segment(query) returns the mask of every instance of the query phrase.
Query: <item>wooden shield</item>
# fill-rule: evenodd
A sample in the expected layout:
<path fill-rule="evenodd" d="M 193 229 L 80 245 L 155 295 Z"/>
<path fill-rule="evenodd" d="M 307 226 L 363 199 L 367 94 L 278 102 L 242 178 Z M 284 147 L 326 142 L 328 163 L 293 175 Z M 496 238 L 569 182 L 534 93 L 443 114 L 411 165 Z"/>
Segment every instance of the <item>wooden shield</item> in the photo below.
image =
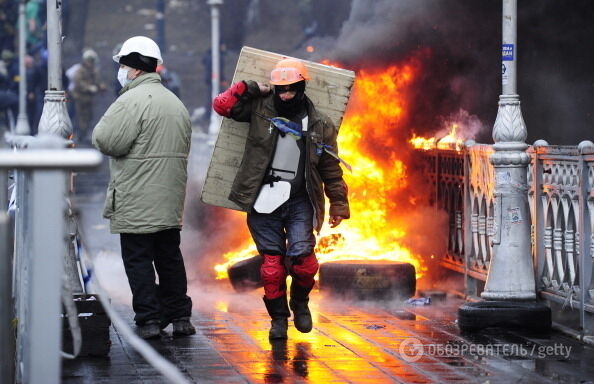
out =
<path fill-rule="evenodd" d="M 249 123 L 241 123 L 223 117 L 200 199 L 207 204 L 237 210 L 243 210 L 228 199 L 232 184 L 236 175 L 244 153 Z M 306 93 L 318 110 L 327 115 L 339 129 L 350 96 L 355 77 L 353 71 L 338 68 L 313 62 L 302 60 L 308 69 L 311 79 L 307 82 Z M 276 63 L 287 56 L 243 46 L 233 78 L 233 83 L 244 80 L 251 80 L 268 83 L 270 73 Z"/>

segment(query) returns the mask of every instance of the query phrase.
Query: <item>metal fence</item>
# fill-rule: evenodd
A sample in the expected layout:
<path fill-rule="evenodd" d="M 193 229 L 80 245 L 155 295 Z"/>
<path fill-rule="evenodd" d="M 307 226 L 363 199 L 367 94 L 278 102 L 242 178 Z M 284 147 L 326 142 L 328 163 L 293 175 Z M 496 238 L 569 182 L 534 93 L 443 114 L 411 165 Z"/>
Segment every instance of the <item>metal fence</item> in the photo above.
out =
<path fill-rule="evenodd" d="M 531 162 L 528 168 L 529 200 L 531 215 L 531 239 L 535 278 L 539 298 L 546 301 L 553 311 L 553 319 L 557 326 L 588 340 L 594 336 L 594 291 L 593 270 L 594 244 L 592 231 L 594 220 L 594 144 L 585 142 L 578 146 L 566 147 L 542 145 L 536 145 L 529 148 Z M 493 212 L 494 202 L 495 173 L 489 159 L 493 151 L 492 145 L 470 143 L 461 151 L 435 149 L 425 152 L 430 176 L 434 184 L 435 202 L 438 207 L 447 211 L 450 219 L 448 249 L 441 262 L 442 266 L 465 275 L 465 294 L 471 297 L 479 297 L 485 283 L 492 254 L 492 244 L 495 221 Z"/>
<path fill-rule="evenodd" d="M 14 249 L 8 240 L 0 244 L 0 259 L 2 266 L 3 295 L 0 304 L 2 314 L 0 351 L 3 358 L 1 363 L 3 378 L 11 378 L 15 367 L 14 375 L 18 382 L 29 383 L 59 382 L 61 339 L 61 287 L 64 255 L 67 254 L 66 239 L 65 205 L 68 174 L 72 169 L 84 169 L 96 167 L 102 160 L 100 153 L 93 150 L 65 150 L 62 139 L 46 138 L 31 138 L 28 143 L 32 146 L 25 149 L 16 144 L 13 149 L 0 149 L 0 187 L 6 192 L 7 171 L 12 170 L 15 191 L 11 209 L 15 220 Z M 0 232 L 6 240 L 6 232 L 10 230 L 8 219 L 0 220 Z M 16 325 L 17 343 L 13 351 L 13 324 Z M 4 208 L 7 199 L 4 192 L 0 198 Z M 2 218 L 7 216 L 3 207 Z"/>

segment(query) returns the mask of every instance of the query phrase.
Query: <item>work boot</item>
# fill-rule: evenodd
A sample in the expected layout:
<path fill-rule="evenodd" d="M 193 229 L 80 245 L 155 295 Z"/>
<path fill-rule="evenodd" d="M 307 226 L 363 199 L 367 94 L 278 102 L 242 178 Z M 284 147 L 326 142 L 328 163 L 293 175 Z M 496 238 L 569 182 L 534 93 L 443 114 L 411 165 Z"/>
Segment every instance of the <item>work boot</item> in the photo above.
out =
<path fill-rule="evenodd" d="M 196 333 L 195 327 L 191 323 L 188 317 L 183 317 L 181 318 L 175 319 L 172 321 L 173 327 L 173 336 L 187 336 L 192 335 Z"/>
<path fill-rule="evenodd" d="M 313 285 L 309 288 L 304 288 L 293 280 L 291 286 L 289 306 L 293 312 L 294 321 L 294 325 L 297 330 L 303 333 L 307 333 L 311 331 L 313 326 L 311 314 L 308 306 L 309 298 L 309 294 L 313 287 Z"/>
<path fill-rule="evenodd" d="M 149 320 L 141 325 L 137 325 L 137 335 L 143 339 L 155 339 L 160 337 L 160 324 L 159 320 Z"/>
<path fill-rule="evenodd" d="M 263 298 L 266 307 L 271 319 L 271 327 L 269 333 L 269 339 L 287 339 L 288 319 L 290 315 L 286 295 L 284 295 L 274 299 L 269 299 Z"/>

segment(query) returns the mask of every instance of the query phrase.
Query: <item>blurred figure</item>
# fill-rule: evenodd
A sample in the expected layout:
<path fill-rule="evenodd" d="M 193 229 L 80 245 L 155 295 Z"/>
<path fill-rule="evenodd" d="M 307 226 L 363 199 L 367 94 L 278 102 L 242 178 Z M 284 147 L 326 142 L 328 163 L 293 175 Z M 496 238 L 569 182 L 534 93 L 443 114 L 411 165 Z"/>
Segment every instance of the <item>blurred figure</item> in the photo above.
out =
<path fill-rule="evenodd" d="M 163 85 L 175 94 L 178 98 L 181 97 L 180 91 L 181 83 L 178 74 L 168 69 L 163 65 L 158 65 L 156 71 L 161 77 L 161 81 Z"/>
<path fill-rule="evenodd" d="M 74 81 L 76 73 L 81 67 L 81 63 L 75 63 L 65 71 L 66 78 L 68 79 L 68 87 L 64 86 L 67 94 L 67 110 L 69 115 L 72 122 L 76 122 L 76 112 L 75 103 L 72 97 L 74 91 L 74 87 L 75 81 Z"/>
<path fill-rule="evenodd" d="M 42 69 L 41 65 L 36 63 L 34 58 L 29 55 L 25 55 L 25 66 L 27 82 L 26 112 L 31 131 L 30 132 L 31 135 L 36 135 L 38 129 L 37 125 L 42 112 L 46 80 L 45 82 L 46 71 Z"/>
<path fill-rule="evenodd" d="M 46 17 L 47 9 L 45 0 L 29 0 L 26 5 L 25 10 L 25 14 L 28 34 L 26 39 L 28 52 L 34 54 L 46 46 Z"/>
<path fill-rule="evenodd" d="M 76 125 L 75 136 L 79 138 L 79 141 L 90 141 L 90 127 L 93 117 L 93 103 L 95 95 L 100 91 L 104 91 L 106 88 L 105 84 L 101 82 L 98 69 L 98 57 L 95 51 L 91 49 L 86 49 L 83 53 L 82 62 L 76 71 L 74 75 L 72 90 L 72 96 L 75 102 L 76 118 L 77 123 Z"/>
<path fill-rule="evenodd" d="M 15 43 L 16 27 L 18 15 L 18 2 L 11 0 L 0 0 L 0 51 L 7 49 L 7 50 L 14 51 L 15 47 Z"/>
<path fill-rule="evenodd" d="M 1 124 L 7 127 L 10 127 L 11 120 L 16 119 L 18 112 L 18 74 L 15 70 L 14 61 L 14 54 L 5 48 L 0 55 L 0 119 L 2 119 Z M 10 112 L 12 116 L 8 116 Z"/>

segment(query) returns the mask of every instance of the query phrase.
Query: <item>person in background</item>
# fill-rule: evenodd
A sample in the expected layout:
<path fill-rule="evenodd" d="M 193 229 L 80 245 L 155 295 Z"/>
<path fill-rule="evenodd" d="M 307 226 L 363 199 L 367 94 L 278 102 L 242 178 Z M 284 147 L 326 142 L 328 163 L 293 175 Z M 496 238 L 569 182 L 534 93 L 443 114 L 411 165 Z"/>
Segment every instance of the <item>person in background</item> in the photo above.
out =
<path fill-rule="evenodd" d="M 30 0 L 26 2 L 25 10 L 25 14 L 27 29 L 26 43 L 28 52 L 33 55 L 42 49 L 47 48 L 46 27 L 47 4 L 45 0 Z"/>
<path fill-rule="evenodd" d="M 139 335 L 143 338 L 158 338 L 162 329 L 173 323 L 173 336 L 186 336 L 196 333 L 190 321 L 193 300 L 187 295 L 187 278 L 180 246 L 180 236 L 187 179 L 187 166 L 191 140 L 191 125 L 188 112 L 180 100 L 162 85 L 160 76 L 155 72 L 158 64 L 162 64 L 160 49 L 152 39 L 144 36 L 134 36 L 125 41 L 120 50 L 113 58 L 120 66 L 117 78 L 123 87 L 118 98 L 108 109 L 94 129 L 92 139 L 93 145 L 103 153 L 111 157 L 110 165 L 111 177 L 108 188 L 103 216 L 110 219 L 111 232 L 119 234 L 124 265 L 133 296 L 133 307 Z M 155 268 L 159 279 L 158 286 L 155 280 Z"/>
<path fill-rule="evenodd" d="M 0 0 L 0 52 L 4 50 L 15 51 L 16 49 L 15 43 L 16 37 L 16 29 L 18 17 L 18 2 L 11 0 Z"/>
<path fill-rule="evenodd" d="M 87 49 L 83 51 L 82 62 L 75 71 L 70 89 L 75 103 L 76 119 L 77 123 L 75 135 L 81 142 L 89 140 L 90 131 L 90 127 L 93 117 L 93 102 L 96 94 L 106 89 L 105 85 L 100 79 L 98 67 L 98 55 L 93 49 Z"/>
<path fill-rule="evenodd" d="M 0 54 L 0 120 L 1 118 L 0 125 L 10 128 L 11 123 L 15 123 L 18 113 L 18 66 L 16 65 L 14 53 L 8 49 L 4 49 Z M 9 112 L 11 115 L 9 118 Z"/>
<path fill-rule="evenodd" d="M 228 198 L 247 212 L 247 224 L 258 251 L 263 257 L 261 276 L 264 287 L 264 303 L 271 318 L 270 339 L 287 339 L 289 308 L 293 311 L 295 328 L 304 334 L 312 330 L 312 318 L 308 305 L 310 292 L 314 286 L 318 263 L 314 250 L 316 241 L 313 230 L 320 231 L 324 219 L 325 203 L 324 192 L 330 200 L 330 226 L 335 227 L 350 216 L 346 185 L 337 154 L 337 130 L 329 118 L 317 110 L 305 93 L 308 71 L 301 60 L 287 58 L 279 61 L 270 74 L 270 82 L 274 87 L 253 81 L 243 81 L 236 83 L 215 98 L 212 108 L 220 115 L 250 124 L 244 155 Z M 292 278 L 289 303 L 287 303 L 286 278 L 289 273 Z"/>

